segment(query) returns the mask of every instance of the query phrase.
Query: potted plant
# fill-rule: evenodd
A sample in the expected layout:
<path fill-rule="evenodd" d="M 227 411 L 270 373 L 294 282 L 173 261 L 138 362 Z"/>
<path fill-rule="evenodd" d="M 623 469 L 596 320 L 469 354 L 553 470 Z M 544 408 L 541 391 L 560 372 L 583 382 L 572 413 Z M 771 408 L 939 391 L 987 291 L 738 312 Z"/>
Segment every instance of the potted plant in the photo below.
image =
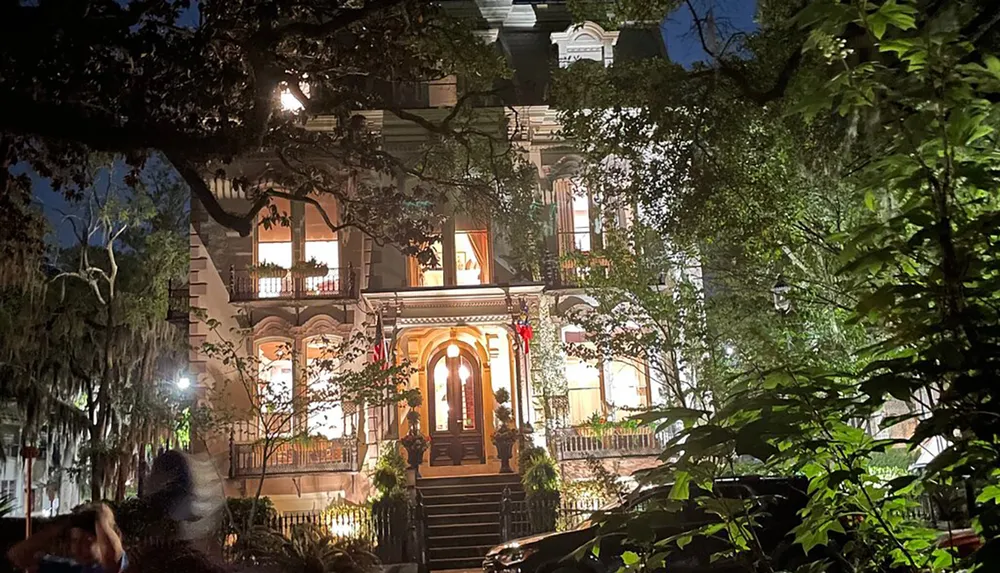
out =
<path fill-rule="evenodd" d="M 506 389 L 501 388 L 496 391 L 494 396 L 497 405 L 494 412 L 497 426 L 492 436 L 492 440 L 497 450 L 497 455 L 501 463 L 500 473 L 514 473 L 509 463 L 513 453 L 513 445 L 518 438 L 518 432 L 513 428 L 511 410 L 509 406 L 510 394 Z"/>
<path fill-rule="evenodd" d="M 291 269 L 294 275 L 298 278 L 320 278 L 329 275 L 329 268 L 326 264 L 318 262 L 314 257 L 306 261 L 301 261 L 294 264 Z"/>
<path fill-rule="evenodd" d="M 266 262 L 256 265 L 250 266 L 249 271 L 254 274 L 260 279 L 277 278 L 284 278 L 289 271 L 276 263 Z"/>
<path fill-rule="evenodd" d="M 407 460 L 409 464 L 409 468 L 415 471 L 416 477 L 420 477 L 419 470 L 419 466 L 422 461 L 423 453 L 428 449 L 428 442 L 424 435 L 414 431 L 411 427 L 411 431 L 406 434 L 400 441 L 408 453 Z"/>
<path fill-rule="evenodd" d="M 426 438 L 419 430 L 420 416 L 417 409 L 422 403 L 422 396 L 418 390 L 412 390 L 407 392 L 406 401 L 410 409 L 406 416 L 409 427 L 407 434 L 399 441 L 407 451 L 410 469 L 415 471 L 416 477 L 420 477 L 419 470 L 419 466 L 422 461 L 423 454 L 428 448 L 428 442 Z"/>

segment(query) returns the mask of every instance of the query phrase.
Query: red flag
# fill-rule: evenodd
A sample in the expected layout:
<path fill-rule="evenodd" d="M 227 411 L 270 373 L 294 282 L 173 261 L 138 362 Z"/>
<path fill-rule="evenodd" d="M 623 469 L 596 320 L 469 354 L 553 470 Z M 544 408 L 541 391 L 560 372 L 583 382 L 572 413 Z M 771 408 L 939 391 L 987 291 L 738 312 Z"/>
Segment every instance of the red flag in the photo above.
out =
<path fill-rule="evenodd" d="M 383 369 L 388 368 L 388 346 L 384 334 L 381 314 L 377 315 L 375 338 L 372 350 L 372 362 L 381 363 Z"/>

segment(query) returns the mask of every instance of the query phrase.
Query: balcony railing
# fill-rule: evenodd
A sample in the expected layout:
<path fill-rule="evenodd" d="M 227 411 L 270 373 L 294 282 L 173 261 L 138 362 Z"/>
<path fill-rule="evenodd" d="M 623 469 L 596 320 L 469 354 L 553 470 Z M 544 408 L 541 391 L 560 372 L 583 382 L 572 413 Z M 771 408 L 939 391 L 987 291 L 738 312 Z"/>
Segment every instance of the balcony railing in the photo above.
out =
<path fill-rule="evenodd" d="M 290 441 L 272 447 L 265 465 L 263 444 L 259 442 L 249 443 L 230 443 L 230 477 L 235 478 L 246 478 L 259 477 L 262 473 L 266 476 L 313 473 L 358 471 L 358 444 L 356 436 L 349 436 L 341 438 L 329 439 L 317 437 Z"/>
<path fill-rule="evenodd" d="M 600 458 L 643 456 L 651 456 L 660 454 L 670 434 L 669 432 L 656 433 L 651 428 L 608 428 L 600 432 L 583 427 L 557 429 L 553 431 L 555 457 L 560 461 L 585 459 L 589 457 Z"/>
<path fill-rule="evenodd" d="M 229 289 L 231 301 L 306 299 L 352 299 L 357 297 L 357 281 L 356 270 L 350 265 L 344 268 L 332 269 L 326 276 L 318 277 L 303 276 L 293 271 L 289 271 L 281 275 L 265 274 L 250 270 L 238 271 L 231 267 Z"/>

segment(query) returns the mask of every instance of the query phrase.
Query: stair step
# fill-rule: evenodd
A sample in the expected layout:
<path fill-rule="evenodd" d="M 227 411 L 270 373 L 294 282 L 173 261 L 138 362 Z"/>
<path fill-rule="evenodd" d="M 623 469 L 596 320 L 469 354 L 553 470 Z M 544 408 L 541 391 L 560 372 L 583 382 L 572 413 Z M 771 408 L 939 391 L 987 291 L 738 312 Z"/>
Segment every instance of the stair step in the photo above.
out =
<path fill-rule="evenodd" d="M 515 484 L 520 484 L 520 477 L 516 474 L 491 474 L 489 475 L 477 475 L 448 477 L 422 478 L 418 479 L 416 484 L 418 488 L 438 486 L 482 484 L 502 484 L 506 485 Z"/>
<path fill-rule="evenodd" d="M 500 525 L 498 519 L 492 522 L 487 522 L 456 524 L 455 523 L 445 524 L 427 524 L 428 537 L 456 536 L 482 534 L 500 535 Z"/>
<path fill-rule="evenodd" d="M 502 493 L 505 489 L 509 489 L 513 493 L 523 491 L 520 483 L 472 483 L 468 484 L 448 485 L 424 485 L 418 486 L 419 491 L 426 496 L 470 494 L 483 493 Z"/>
<path fill-rule="evenodd" d="M 480 513 L 465 513 L 445 514 L 427 515 L 427 521 L 428 527 L 432 527 L 440 525 L 447 526 L 463 524 L 499 524 L 500 520 L 498 508 L 493 508 L 493 511 Z"/>
<path fill-rule="evenodd" d="M 432 516 L 479 513 L 499 513 L 499 502 L 489 502 L 487 503 L 470 503 L 448 504 L 439 504 L 435 505 L 425 504 L 424 509 L 427 516 Z"/>
<path fill-rule="evenodd" d="M 499 544 L 499 542 L 495 544 L 475 546 L 436 548 L 429 548 L 429 558 L 433 561 L 441 559 L 478 559 L 481 565 L 482 561 L 489 550 Z"/>
<path fill-rule="evenodd" d="M 486 503 L 499 504 L 503 497 L 502 493 L 480 493 L 453 495 L 448 495 L 432 496 L 424 495 L 423 500 L 424 506 L 428 507 L 442 505 L 453 505 Z M 524 492 L 515 493 L 512 492 L 511 499 L 517 501 L 524 499 Z"/>
<path fill-rule="evenodd" d="M 473 559 L 468 559 L 459 558 L 455 559 L 436 559 L 430 560 L 428 569 L 433 572 L 447 571 L 452 570 L 481 569 L 483 562 L 483 558 Z"/>
<path fill-rule="evenodd" d="M 459 548 L 477 546 L 482 546 L 491 547 L 500 544 L 501 538 L 499 530 L 494 533 L 482 534 L 470 534 L 439 536 L 428 536 L 427 546 L 432 550 L 454 549 Z"/>

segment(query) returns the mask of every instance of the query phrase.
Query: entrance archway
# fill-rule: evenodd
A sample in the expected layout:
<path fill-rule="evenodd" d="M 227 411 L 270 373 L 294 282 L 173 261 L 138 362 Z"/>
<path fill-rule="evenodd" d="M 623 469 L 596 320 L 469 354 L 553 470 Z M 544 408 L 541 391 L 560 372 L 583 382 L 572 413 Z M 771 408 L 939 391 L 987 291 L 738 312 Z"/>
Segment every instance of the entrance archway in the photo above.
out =
<path fill-rule="evenodd" d="M 482 368 L 475 355 L 464 345 L 451 341 L 434 353 L 428 363 L 427 380 L 428 411 L 430 424 L 430 465 L 461 465 L 465 463 L 485 464 L 483 407 L 482 396 Z"/>

